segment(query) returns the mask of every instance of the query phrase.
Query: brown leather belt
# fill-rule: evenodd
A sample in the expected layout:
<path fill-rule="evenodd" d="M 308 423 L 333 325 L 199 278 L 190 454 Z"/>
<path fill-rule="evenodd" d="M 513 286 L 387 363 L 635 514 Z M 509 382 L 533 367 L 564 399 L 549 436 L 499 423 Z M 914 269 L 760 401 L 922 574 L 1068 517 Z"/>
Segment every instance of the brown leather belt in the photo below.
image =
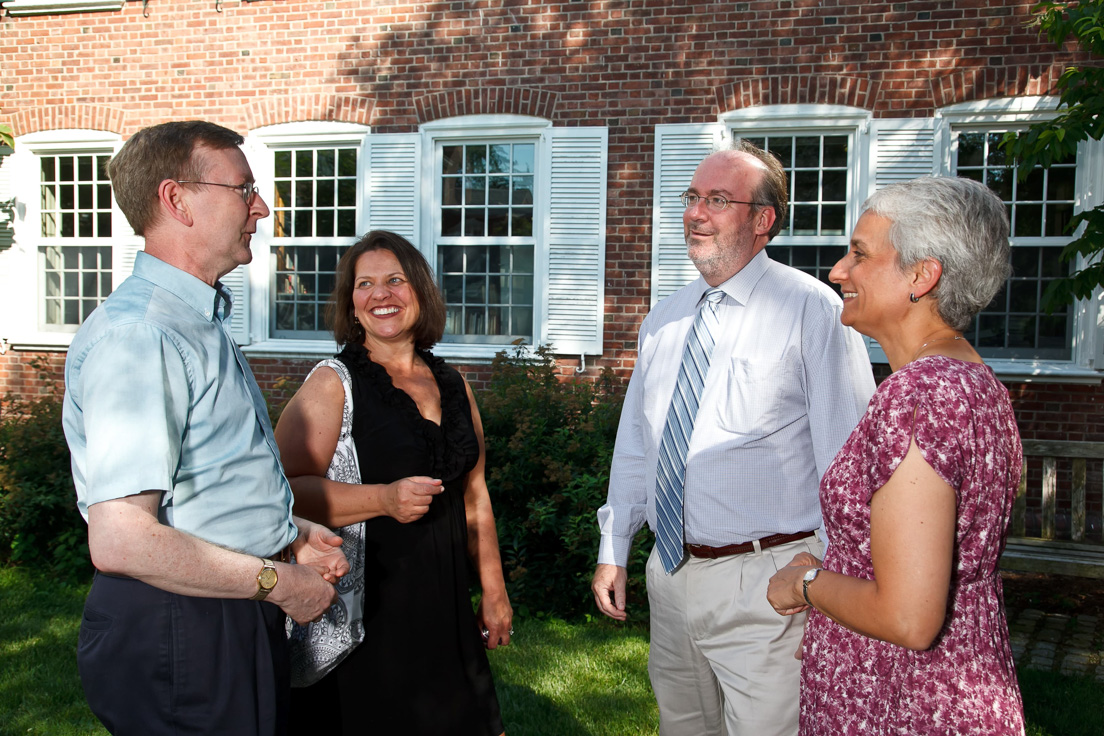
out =
<path fill-rule="evenodd" d="M 271 559 L 276 562 L 290 563 L 292 556 L 291 546 L 289 544 L 270 558 Z"/>
<path fill-rule="evenodd" d="M 718 547 L 712 547 L 704 545 L 686 544 L 685 548 L 690 555 L 695 557 L 712 559 L 751 552 L 755 550 L 756 542 L 746 542 Z M 765 537 L 757 540 L 760 550 L 815 536 L 815 531 L 805 531 L 791 534 L 777 534 Z"/>

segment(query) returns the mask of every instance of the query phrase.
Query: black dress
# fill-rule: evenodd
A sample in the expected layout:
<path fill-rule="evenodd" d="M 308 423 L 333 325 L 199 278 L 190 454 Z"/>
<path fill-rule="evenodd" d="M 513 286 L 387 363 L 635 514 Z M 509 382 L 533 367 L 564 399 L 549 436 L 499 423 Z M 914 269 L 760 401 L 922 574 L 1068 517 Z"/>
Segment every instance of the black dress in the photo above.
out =
<path fill-rule="evenodd" d="M 435 497 L 424 517 L 406 525 L 386 516 L 366 521 L 364 642 L 331 673 L 311 687 L 292 690 L 292 733 L 411 734 L 418 736 L 497 736 L 504 731 L 489 664 L 471 605 L 467 527 L 463 494 L 468 473 L 477 462 L 479 451 L 464 383 L 458 372 L 427 352 L 418 352 L 435 376 L 441 396 L 441 426 L 422 417 L 414 400 L 394 386 L 385 368 L 371 361 L 364 346 L 348 346 L 336 357 L 351 370 L 354 408 L 353 432 L 363 484 L 388 483 L 406 477 L 420 475 L 443 479 L 444 491 Z"/>

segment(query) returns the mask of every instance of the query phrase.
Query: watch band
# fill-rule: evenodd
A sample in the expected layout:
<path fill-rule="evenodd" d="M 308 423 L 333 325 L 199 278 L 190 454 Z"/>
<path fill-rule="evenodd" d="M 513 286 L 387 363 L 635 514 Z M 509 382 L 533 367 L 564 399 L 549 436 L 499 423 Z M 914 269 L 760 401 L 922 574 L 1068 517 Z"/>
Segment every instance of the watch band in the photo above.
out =
<path fill-rule="evenodd" d="M 809 585 L 814 581 L 821 570 L 821 568 L 815 568 L 812 570 L 808 571 L 803 579 L 803 596 L 808 606 L 815 608 L 815 605 L 809 600 L 808 591 Z"/>
<path fill-rule="evenodd" d="M 255 601 L 263 601 L 278 582 L 278 576 L 274 562 L 269 559 L 262 559 L 263 565 L 256 578 L 258 587 L 256 593 L 249 599 Z"/>

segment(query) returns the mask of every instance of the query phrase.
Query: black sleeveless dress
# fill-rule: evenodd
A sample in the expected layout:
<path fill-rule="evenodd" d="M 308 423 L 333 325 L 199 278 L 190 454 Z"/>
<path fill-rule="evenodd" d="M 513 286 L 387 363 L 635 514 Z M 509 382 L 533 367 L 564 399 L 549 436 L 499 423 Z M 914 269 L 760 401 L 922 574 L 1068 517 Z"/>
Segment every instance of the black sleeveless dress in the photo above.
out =
<path fill-rule="evenodd" d="M 434 498 L 425 517 L 406 525 L 386 516 L 366 521 L 364 642 L 331 673 L 311 687 L 292 690 L 292 727 L 289 733 L 410 734 L 417 736 L 497 736 L 504 731 L 487 657 L 471 605 L 467 527 L 463 494 L 467 474 L 477 462 L 479 451 L 464 383 L 459 373 L 428 352 L 418 352 L 436 378 L 441 397 L 441 426 L 423 418 L 412 398 L 394 386 L 385 369 L 371 360 L 364 346 L 348 346 L 336 357 L 351 370 L 354 403 L 353 432 L 363 484 L 388 483 L 406 477 L 420 475 L 443 479 L 444 491 Z"/>

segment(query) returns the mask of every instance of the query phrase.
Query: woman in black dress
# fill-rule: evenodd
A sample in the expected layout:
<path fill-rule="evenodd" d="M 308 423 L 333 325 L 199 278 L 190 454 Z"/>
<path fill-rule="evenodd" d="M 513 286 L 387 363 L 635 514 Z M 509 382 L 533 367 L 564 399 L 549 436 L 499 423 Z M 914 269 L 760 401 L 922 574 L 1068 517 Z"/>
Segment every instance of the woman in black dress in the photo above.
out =
<path fill-rule="evenodd" d="M 445 309 L 427 262 L 412 244 L 396 234 L 374 230 L 347 251 L 339 263 L 330 323 L 342 351 L 333 365 L 313 371 L 283 413 L 275 434 L 294 493 L 296 513 L 337 528 L 365 520 L 364 641 L 330 673 L 312 686 L 292 691 L 292 733 L 323 731 L 335 734 L 414 734 L 424 736 L 500 736 L 504 731 L 484 646 L 491 649 L 510 643 L 512 613 L 504 583 L 493 515 L 484 474 L 484 445 L 480 417 L 470 388 L 460 374 L 427 351 L 443 334 Z M 324 477 L 337 448 L 346 392 L 338 372 L 343 366 L 351 379 L 352 433 L 362 483 L 346 484 Z M 468 571 L 473 566 L 483 592 L 478 612 L 472 612 Z"/>

